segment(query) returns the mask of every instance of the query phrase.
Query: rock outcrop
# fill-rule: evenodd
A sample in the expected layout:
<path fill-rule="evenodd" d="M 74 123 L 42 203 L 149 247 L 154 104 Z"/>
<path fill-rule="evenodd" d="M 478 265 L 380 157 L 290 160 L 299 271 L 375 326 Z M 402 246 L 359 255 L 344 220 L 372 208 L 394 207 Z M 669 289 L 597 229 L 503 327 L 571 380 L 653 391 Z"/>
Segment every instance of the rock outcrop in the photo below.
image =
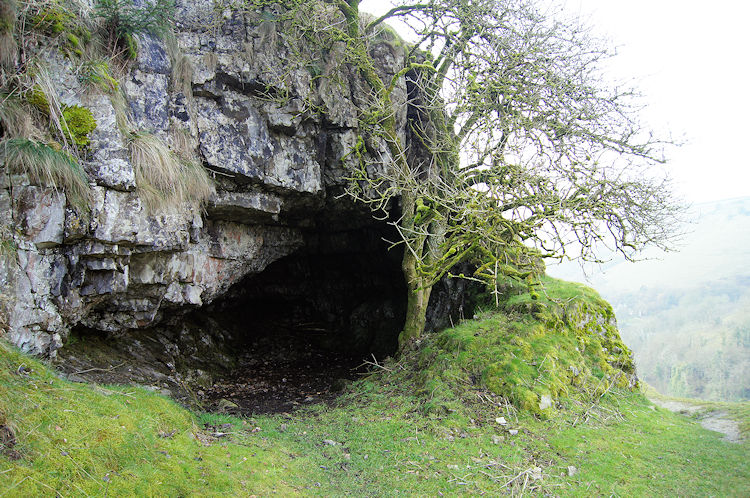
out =
<path fill-rule="evenodd" d="M 2 258 L 0 277 L 9 340 L 27 352 L 54 356 L 74 326 L 116 333 L 143 329 L 217 300 L 237 283 L 262 273 L 270 264 L 296 254 L 283 272 L 289 288 L 297 267 L 304 282 L 294 291 L 299 295 L 310 292 L 312 287 L 349 296 L 328 312 L 339 314 L 340 327 L 398 321 L 399 306 L 391 299 L 372 299 L 378 293 L 352 292 L 353 286 L 335 287 L 335 280 L 320 281 L 322 259 L 332 266 L 338 258 L 351 273 L 371 261 L 373 266 L 361 272 L 381 294 L 399 288 L 400 282 L 376 283 L 379 274 L 398 280 L 398 255 L 381 255 L 363 260 L 361 244 L 387 237 L 388 227 L 341 195 L 348 155 L 360 134 L 356 108 L 364 87 L 355 70 L 342 62 L 334 48 L 315 71 L 291 63 L 296 48 L 286 38 L 283 25 L 267 19 L 263 12 L 217 11 L 210 0 L 178 1 L 176 39 L 168 43 L 149 35 L 138 36 L 139 54 L 120 83 L 126 97 L 128 118 L 135 129 L 149 132 L 170 143 L 176 130 L 184 135 L 191 150 L 215 179 L 216 191 L 203 211 L 187 206 L 150 211 L 142 198 L 126 141 L 117 125 L 117 112 L 109 96 L 82 88 L 71 62 L 55 49 L 44 54 L 61 103 L 89 108 L 96 121 L 85 168 L 92 183 L 93 201 L 89 212 L 70 207 L 63 192 L 30 184 L 26 177 L 3 175 L 0 179 L 0 222 L 17 228 L 14 253 Z M 404 66 L 404 50 L 384 40 L 371 48 L 386 82 Z M 406 85 L 400 80 L 392 96 L 401 112 L 396 119 L 405 139 Z M 387 156 L 387 148 L 375 141 L 369 148 Z M 328 267 L 330 276 L 344 277 Z"/>

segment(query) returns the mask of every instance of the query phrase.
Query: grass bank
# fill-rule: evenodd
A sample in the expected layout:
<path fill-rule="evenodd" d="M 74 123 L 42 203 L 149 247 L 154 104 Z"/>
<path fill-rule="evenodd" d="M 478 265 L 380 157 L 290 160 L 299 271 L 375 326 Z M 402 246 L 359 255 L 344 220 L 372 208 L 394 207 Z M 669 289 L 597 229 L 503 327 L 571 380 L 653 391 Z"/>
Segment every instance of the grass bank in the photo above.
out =
<path fill-rule="evenodd" d="M 598 350 L 579 328 L 569 325 L 593 310 L 589 307 L 582 315 L 573 312 L 592 305 L 565 299 L 525 309 L 522 295 L 503 313 L 484 316 L 428 337 L 397 361 L 391 359 L 354 385 L 332 406 L 319 405 L 291 414 L 246 418 L 190 412 L 163 397 L 141 388 L 77 384 L 60 379 L 44 364 L 0 342 L 0 496 L 49 496 L 122 495 L 211 496 L 215 495 L 418 496 L 489 494 L 551 494 L 563 496 L 642 496 L 647 495 L 750 496 L 749 444 L 730 444 L 691 419 L 653 406 L 638 389 L 628 389 L 608 367 L 621 359 L 602 342 L 616 340 L 599 334 Z M 501 380 L 510 377 L 527 391 L 513 389 Z M 539 408 L 544 395 L 552 399 L 550 407 Z M 508 355 L 520 360 L 514 366 L 503 363 Z"/>

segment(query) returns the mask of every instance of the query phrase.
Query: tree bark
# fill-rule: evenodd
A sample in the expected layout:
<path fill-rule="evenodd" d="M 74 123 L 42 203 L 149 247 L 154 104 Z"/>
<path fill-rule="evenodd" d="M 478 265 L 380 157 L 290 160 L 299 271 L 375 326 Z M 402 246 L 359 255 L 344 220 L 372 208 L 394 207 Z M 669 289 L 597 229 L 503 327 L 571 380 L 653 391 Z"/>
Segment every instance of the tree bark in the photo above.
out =
<path fill-rule="evenodd" d="M 403 351 L 412 342 L 420 337 L 424 330 L 426 322 L 426 314 L 432 287 L 433 286 L 417 275 L 416 267 L 417 260 L 407 247 L 402 262 L 402 268 L 405 279 L 407 288 L 407 305 L 404 326 L 399 336 L 399 351 Z"/>

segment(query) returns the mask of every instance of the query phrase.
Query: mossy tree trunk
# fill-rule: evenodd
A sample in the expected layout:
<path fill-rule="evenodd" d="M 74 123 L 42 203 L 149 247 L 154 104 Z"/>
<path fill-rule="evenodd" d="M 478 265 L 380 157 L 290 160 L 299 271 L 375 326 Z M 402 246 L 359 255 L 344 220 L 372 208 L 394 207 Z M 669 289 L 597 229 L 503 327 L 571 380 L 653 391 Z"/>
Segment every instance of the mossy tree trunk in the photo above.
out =
<path fill-rule="evenodd" d="M 494 0 L 442 0 L 438 2 L 403 2 L 375 20 L 361 25 L 358 0 L 323 0 L 344 14 L 348 60 L 371 89 L 360 109 L 363 133 L 374 140 L 369 141 L 377 161 L 393 161 L 392 168 L 368 168 L 363 159 L 348 192 L 381 215 L 400 200 L 401 214 L 394 224 L 404 251 L 402 266 L 408 291 L 407 318 L 399 341 L 402 348 L 422 333 L 431 287 L 460 262 L 473 261 L 479 266 L 468 278 L 497 287 L 498 277 L 537 271 L 534 262 L 538 257 L 578 257 L 598 262 L 596 249 L 609 243 L 629 260 L 649 244 L 664 248 L 676 231 L 681 205 L 674 200 L 668 181 L 647 174 L 646 168 L 663 162 L 662 151 L 665 143 L 640 126 L 627 89 L 611 88 L 600 78 L 599 65 L 610 54 L 577 25 L 554 21 L 533 2 L 498 2 Z M 408 51 L 404 69 L 385 82 L 377 71 L 368 45 L 378 25 L 392 17 L 409 19 L 421 42 Z M 404 144 L 397 133 L 391 92 L 406 74 L 411 84 L 407 129 L 411 131 L 409 163 Z M 390 158 L 377 158 L 381 140 L 389 146 Z M 571 253 L 570 239 L 579 243 Z M 613 155 L 617 161 L 600 161 Z"/>
<path fill-rule="evenodd" d="M 419 278 L 416 271 L 417 265 L 416 261 L 413 255 L 407 250 L 404 255 L 402 263 L 402 269 L 405 277 L 407 288 L 407 305 L 404 325 L 399 337 L 399 349 L 402 350 L 407 347 L 410 343 L 419 338 L 424 330 L 426 323 L 426 314 L 432 289 L 432 285 L 423 278 Z"/>
<path fill-rule="evenodd" d="M 338 0 L 338 5 L 347 22 L 350 50 L 360 57 L 355 57 L 360 74 L 372 89 L 377 97 L 379 108 L 383 110 L 385 116 L 380 120 L 378 131 L 387 143 L 397 171 L 401 177 L 411 176 L 410 167 L 406 160 L 405 147 L 398 135 L 396 128 L 395 114 L 390 96 L 395 84 L 386 85 L 375 70 L 373 62 L 368 53 L 365 38 L 361 36 L 359 24 L 358 0 Z M 402 261 L 402 269 L 407 289 L 406 315 L 404 325 L 399 337 L 399 350 L 403 350 L 408 344 L 420 337 L 424 330 L 426 321 L 426 314 L 432 287 L 434 283 L 428 276 L 422 275 L 419 269 L 424 263 L 424 253 L 430 242 L 426 236 L 418 235 L 404 238 L 404 255 Z M 413 192 L 403 191 L 401 195 L 402 215 L 399 225 L 403 234 L 413 233 L 417 213 L 416 204 L 417 197 Z"/>

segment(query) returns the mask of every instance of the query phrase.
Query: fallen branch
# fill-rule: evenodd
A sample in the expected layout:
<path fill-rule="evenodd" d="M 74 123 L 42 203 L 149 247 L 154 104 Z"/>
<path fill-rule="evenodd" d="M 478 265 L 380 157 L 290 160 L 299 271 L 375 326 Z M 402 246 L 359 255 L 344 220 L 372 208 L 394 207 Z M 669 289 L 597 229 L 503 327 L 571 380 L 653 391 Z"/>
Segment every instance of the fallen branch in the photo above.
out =
<path fill-rule="evenodd" d="M 391 373 L 393 372 L 393 370 L 379 364 L 374 354 L 371 354 L 371 355 L 373 359 L 373 363 L 368 360 L 364 360 L 362 364 L 352 370 L 355 370 L 363 366 L 367 365 L 376 367 L 384 370 Z"/>
<path fill-rule="evenodd" d="M 124 365 L 125 362 L 123 362 L 119 364 L 105 369 L 96 367 L 83 370 L 74 372 L 72 373 L 76 375 L 96 371 L 109 372 L 123 365 Z"/>

